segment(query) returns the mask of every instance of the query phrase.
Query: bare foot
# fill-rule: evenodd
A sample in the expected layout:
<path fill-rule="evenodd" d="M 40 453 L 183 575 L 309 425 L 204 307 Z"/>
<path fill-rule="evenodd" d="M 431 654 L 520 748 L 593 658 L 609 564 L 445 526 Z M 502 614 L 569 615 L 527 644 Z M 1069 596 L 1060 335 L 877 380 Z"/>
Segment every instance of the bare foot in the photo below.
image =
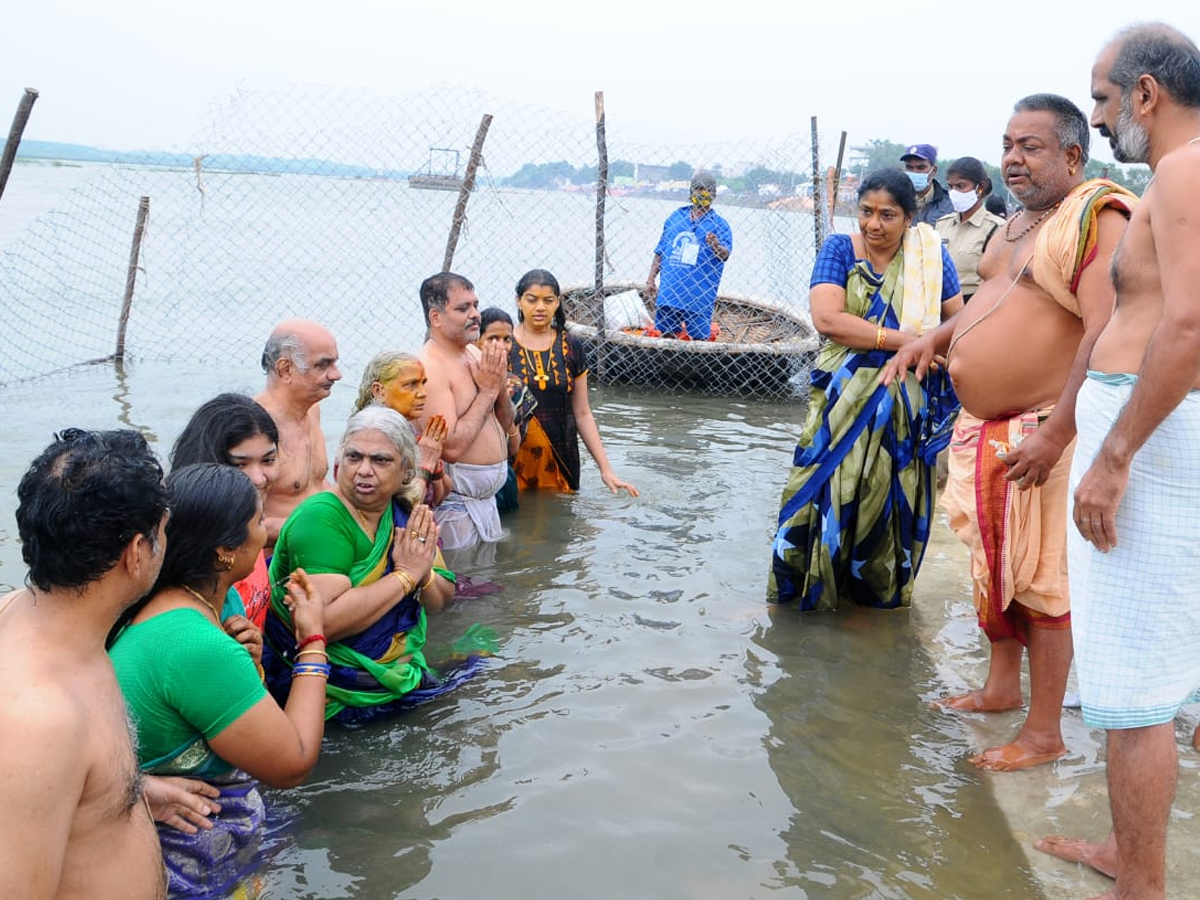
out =
<path fill-rule="evenodd" d="M 1014 741 L 1013 743 L 987 749 L 981 753 L 970 758 L 971 764 L 988 771 L 1001 772 L 1015 771 L 1034 767 L 1052 762 L 1066 755 L 1067 749 L 1063 746 L 1056 750 L 1045 752 L 1029 749 Z"/>
<path fill-rule="evenodd" d="M 1014 697 L 992 697 L 987 695 L 984 690 L 975 690 L 967 693 L 938 699 L 933 703 L 934 707 L 959 711 L 976 712 L 1001 712 L 1019 708 L 1024 704 L 1020 695 Z"/>
<path fill-rule="evenodd" d="M 1117 875 L 1117 854 L 1115 841 L 1111 834 L 1106 840 L 1100 843 L 1068 838 L 1062 835 L 1051 835 L 1034 843 L 1035 848 L 1061 859 L 1086 865 L 1107 877 L 1115 879 Z"/>

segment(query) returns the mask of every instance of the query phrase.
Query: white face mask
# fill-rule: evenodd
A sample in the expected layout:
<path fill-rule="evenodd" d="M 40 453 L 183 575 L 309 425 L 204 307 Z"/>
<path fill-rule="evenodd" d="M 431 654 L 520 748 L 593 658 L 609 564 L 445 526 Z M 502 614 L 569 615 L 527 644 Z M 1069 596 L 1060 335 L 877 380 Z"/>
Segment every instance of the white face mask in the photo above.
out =
<path fill-rule="evenodd" d="M 978 203 L 980 199 L 975 191 L 965 192 L 950 190 L 948 194 L 955 211 L 961 214 L 966 212 Z"/>

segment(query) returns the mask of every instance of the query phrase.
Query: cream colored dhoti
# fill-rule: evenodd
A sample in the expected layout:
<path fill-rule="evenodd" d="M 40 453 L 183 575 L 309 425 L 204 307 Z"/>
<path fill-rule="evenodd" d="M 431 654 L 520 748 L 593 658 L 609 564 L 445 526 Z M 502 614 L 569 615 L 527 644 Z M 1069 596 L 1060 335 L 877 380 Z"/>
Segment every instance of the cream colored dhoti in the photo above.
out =
<path fill-rule="evenodd" d="M 1023 413 L 1007 419 L 983 421 L 962 410 L 959 414 L 950 446 L 949 475 L 941 503 L 957 536 L 969 547 L 975 604 L 981 627 L 992 641 L 1013 637 L 1024 642 L 1028 626 L 1067 628 L 1070 620 L 1066 549 L 1069 498 L 1068 480 L 1074 441 L 1066 448 L 1043 485 L 1023 490 L 1003 478 L 1008 469 L 1001 457 L 1034 432 L 1050 410 Z"/>

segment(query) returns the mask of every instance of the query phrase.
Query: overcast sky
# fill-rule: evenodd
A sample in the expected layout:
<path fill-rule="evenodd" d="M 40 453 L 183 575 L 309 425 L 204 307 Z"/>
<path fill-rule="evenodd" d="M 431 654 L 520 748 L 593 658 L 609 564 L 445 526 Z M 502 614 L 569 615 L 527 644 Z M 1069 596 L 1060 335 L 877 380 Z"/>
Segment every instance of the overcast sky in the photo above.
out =
<path fill-rule="evenodd" d="M 967 4 L 737 0 L 720 4 L 616 0 L 594 3 L 565 0 L 332 0 L 206 0 L 197 4 L 154 0 L 42 0 L 9 4 L 0 26 L 0 135 L 6 130 L 26 85 L 41 92 L 25 137 L 129 149 L 187 149 L 208 109 L 236 88 L 285 83 L 369 88 L 382 93 L 402 93 L 447 84 L 468 86 L 533 105 L 591 113 L 593 92 L 604 90 L 609 122 L 619 120 L 646 142 L 696 143 L 808 133 L 810 116 L 817 115 L 826 148 L 843 129 L 852 145 L 874 138 L 938 144 L 942 156 L 974 155 L 998 163 L 1000 136 L 1015 98 L 1041 90 L 1065 94 L 1090 113 L 1088 76 L 1096 53 L 1116 30 L 1134 21 L 1163 20 L 1200 40 L 1200 7 L 1178 2 L 1097 0 Z M 1100 140 L 1095 157 L 1112 160 L 1106 142 Z"/>

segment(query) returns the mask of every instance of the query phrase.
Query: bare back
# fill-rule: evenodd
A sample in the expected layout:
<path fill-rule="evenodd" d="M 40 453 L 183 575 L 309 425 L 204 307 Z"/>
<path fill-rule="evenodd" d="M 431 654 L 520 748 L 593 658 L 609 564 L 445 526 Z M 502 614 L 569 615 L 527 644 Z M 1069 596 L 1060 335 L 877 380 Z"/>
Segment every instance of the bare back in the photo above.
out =
<path fill-rule="evenodd" d="M 452 436 L 457 424 L 474 402 L 479 392 L 470 368 L 470 360 L 477 360 L 479 352 L 472 344 L 460 351 L 429 339 L 418 354 L 425 367 L 428 380 L 426 405 L 422 417 L 422 424 L 434 415 L 442 415 L 446 420 L 448 431 Z M 489 410 L 475 440 L 453 461 L 477 465 L 492 465 L 507 459 L 507 435 L 493 412 Z"/>
<path fill-rule="evenodd" d="M 0 896 L 77 900 L 155 900 L 166 896 L 164 872 L 157 833 L 144 798 L 124 703 L 108 657 L 100 650 L 94 659 L 73 658 L 39 634 L 35 617 L 20 609 L 7 610 L 12 594 L 0 601 L 0 756 L 6 762 L 0 773 Z"/>

